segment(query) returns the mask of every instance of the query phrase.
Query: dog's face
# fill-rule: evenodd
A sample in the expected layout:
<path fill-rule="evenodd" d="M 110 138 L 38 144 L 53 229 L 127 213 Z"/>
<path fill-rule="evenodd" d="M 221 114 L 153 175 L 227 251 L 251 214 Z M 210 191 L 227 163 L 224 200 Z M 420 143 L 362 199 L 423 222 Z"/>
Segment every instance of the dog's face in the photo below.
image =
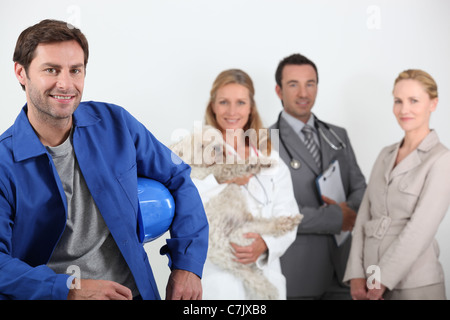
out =
<path fill-rule="evenodd" d="M 201 129 L 194 130 L 194 133 L 185 137 L 180 141 L 169 148 L 185 162 L 191 165 L 202 166 L 209 166 L 215 164 L 220 164 L 224 163 L 224 143 L 222 135 L 220 131 L 210 126 L 206 126 Z"/>

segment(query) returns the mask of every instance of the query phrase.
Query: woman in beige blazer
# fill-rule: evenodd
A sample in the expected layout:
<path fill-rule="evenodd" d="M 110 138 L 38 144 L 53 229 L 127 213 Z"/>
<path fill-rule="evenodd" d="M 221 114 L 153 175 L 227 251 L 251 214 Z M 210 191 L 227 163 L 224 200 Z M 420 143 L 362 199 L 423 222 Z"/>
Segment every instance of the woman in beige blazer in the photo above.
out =
<path fill-rule="evenodd" d="M 450 203 L 450 150 L 440 143 L 436 131 L 429 128 L 430 115 L 436 108 L 438 102 L 437 87 L 435 82 L 429 74 L 420 70 L 407 70 L 399 74 L 394 86 L 394 113 L 400 126 L 406 134 L 401 142 L 387 147 L 382 150 L 373 167 L 368 186 L 358 213 L 354 229 L 351 250 L 343 282 L 350 282 L 352 299 L 445 299 L 444 275 L 442 267 L 438 259 L 439 251 L 435 236 L 440 223 L 447 211 Z"/>

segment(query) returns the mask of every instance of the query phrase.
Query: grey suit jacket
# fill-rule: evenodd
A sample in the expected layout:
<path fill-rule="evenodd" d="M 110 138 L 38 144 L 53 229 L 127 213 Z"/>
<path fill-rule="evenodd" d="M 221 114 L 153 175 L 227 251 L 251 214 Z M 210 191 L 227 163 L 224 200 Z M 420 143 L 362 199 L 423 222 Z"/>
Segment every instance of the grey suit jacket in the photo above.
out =
<path fill-rule="evenodd" d="M 285 145 L 279 143 L 279 152 L 281 157 L 289 166 L 293 182 L 295 197 L 301 212 L 304 216 L 298 229 L 298 233 L 295 241 L 281 258 L 282 271 L 287 279 L 287 297 L 304 297 L 317 296 L 323 294 L 331 283 L 335 272 L 340 282 L 343 277 L 350 248 L 351 236 L 338 248 L 333 235 L 340 233 L 342 225 L 342 211 L 338 205 L 323 206 L 315 181 L 320 172 L 310 153 L 289 124 L 281 117 L 279 134 Z M 326 169 L 333 160 L 338 160 L 341 171 L 341 176 L 349 207 L 357 212 L 361 202 L 366 186 L 365 179 L 358 165 L 347 134 L 343 128 L 328 124 L 345 143 L 347 147 L 340 150 L 335 150 L 319 135 L 322 160 L 322 168 Z M 301 167 L 297 170 L 290 167 L 290 159 L 286 151 L 285 146 L 289 149 L 293 157 L 301 162 Z M 336 138 L 323 125 L 319 123 L 325 134 L 333 144 L 338 145 Z M 270 129 L 278 129 L 275 123 Z"/>

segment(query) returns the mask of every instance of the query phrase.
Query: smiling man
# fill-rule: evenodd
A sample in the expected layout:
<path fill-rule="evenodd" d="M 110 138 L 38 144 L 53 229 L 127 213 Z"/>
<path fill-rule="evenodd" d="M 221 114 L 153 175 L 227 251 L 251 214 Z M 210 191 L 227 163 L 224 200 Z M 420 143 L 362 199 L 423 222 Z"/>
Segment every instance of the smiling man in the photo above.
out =
<path fill-rule="evenodd" d="M 99 102 L 81 102 L 89 52 L 87 40 L 80 30 L 61 21 L 45 20 L 21 32 L 13 57 L 15 74 L 26 95 L 27 102 L 13 125 L 0 138 L 0 299 L 159 299 L 159 294 L 143 244 L 142 229 L 137 191 L 137 177 L 142 176 L 156 180 L 164 184 L 174 196 L 176 213 L 170 229 L 171 237 L 161 252 L 168 254 L 172 270 L 166 290 L 166 299 L 200 299 L 202 295 L 201 278 L 208 244 L 208 224 L 200 197 L 190 178 L 190 167 L 184 163 L 173 164 L 171 151 L 163 145 L 140 123 L 121 107 Z M 79 270 L 79 281 L 70 277 L 69 271 Z"/>
<path fill-rule="evenodd" d="M 44 145 L 56 146 L 63 142 L 57 138 L 66 139 L 72 125 L 72 115 L 80 103 L 84 86 L 85 68 L 84 53 L 79 43 L 75 39 L 70 41 L 42 43 L 35 48 L 34 58 L 28 66 L 20 63 L 19 58 L 15 63 L 15 74 L 26 93 L 28 110 L 28 119 Z"/>
<path fill-rule="evenodd" d="M 343 239 L 335 236 L 347 231 L 351 231 L 366 187 L 365 179 L 357 163 L 349 138 L 345 129 L 319 120 L 312 112 L 317 97 L 319 77 L 316 65 L 308 58 L 300 54 L 293 54 L 283 59 L 278 65 L 275 76 L 276 82 L 276 93 L 281 101 L 283 108 L 278 120 L 271 128 L 279 129 L 280 157 L 289 165 L 297 203 L 304 217 L 299 227 L 296 239 L 281 259 L 282 270 L 287 280 L 287 299 L 351 299 L 349 289 L 342 282 L 351 242 L 351 236 Z M 341 178 L 345 193 L 346 201 L 337 203 L 331 199 L 321 197 L 316 185 L 316 178 L 336 160 L 340 166 Z"/>

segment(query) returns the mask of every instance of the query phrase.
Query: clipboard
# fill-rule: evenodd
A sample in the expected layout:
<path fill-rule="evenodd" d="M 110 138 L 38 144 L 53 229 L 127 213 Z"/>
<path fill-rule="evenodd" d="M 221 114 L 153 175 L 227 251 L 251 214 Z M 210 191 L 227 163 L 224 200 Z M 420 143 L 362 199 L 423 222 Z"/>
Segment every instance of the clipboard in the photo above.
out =
<path fill-rule="evenodd" d="M 341 178 L 340 168 L 338 160 L 334 160 L 326 170 L 316 178 L 316 183 L 320 196 L 324 195 L 329 198 L 332 199 L 338 203 L 345 202 L 346 198 L 343 185 Z M 340 246 L 346 239 L 350 233 L 349 231 L 341 231 L 340 234 L 335 235 L 335 239 L 338 246 Z"/>

